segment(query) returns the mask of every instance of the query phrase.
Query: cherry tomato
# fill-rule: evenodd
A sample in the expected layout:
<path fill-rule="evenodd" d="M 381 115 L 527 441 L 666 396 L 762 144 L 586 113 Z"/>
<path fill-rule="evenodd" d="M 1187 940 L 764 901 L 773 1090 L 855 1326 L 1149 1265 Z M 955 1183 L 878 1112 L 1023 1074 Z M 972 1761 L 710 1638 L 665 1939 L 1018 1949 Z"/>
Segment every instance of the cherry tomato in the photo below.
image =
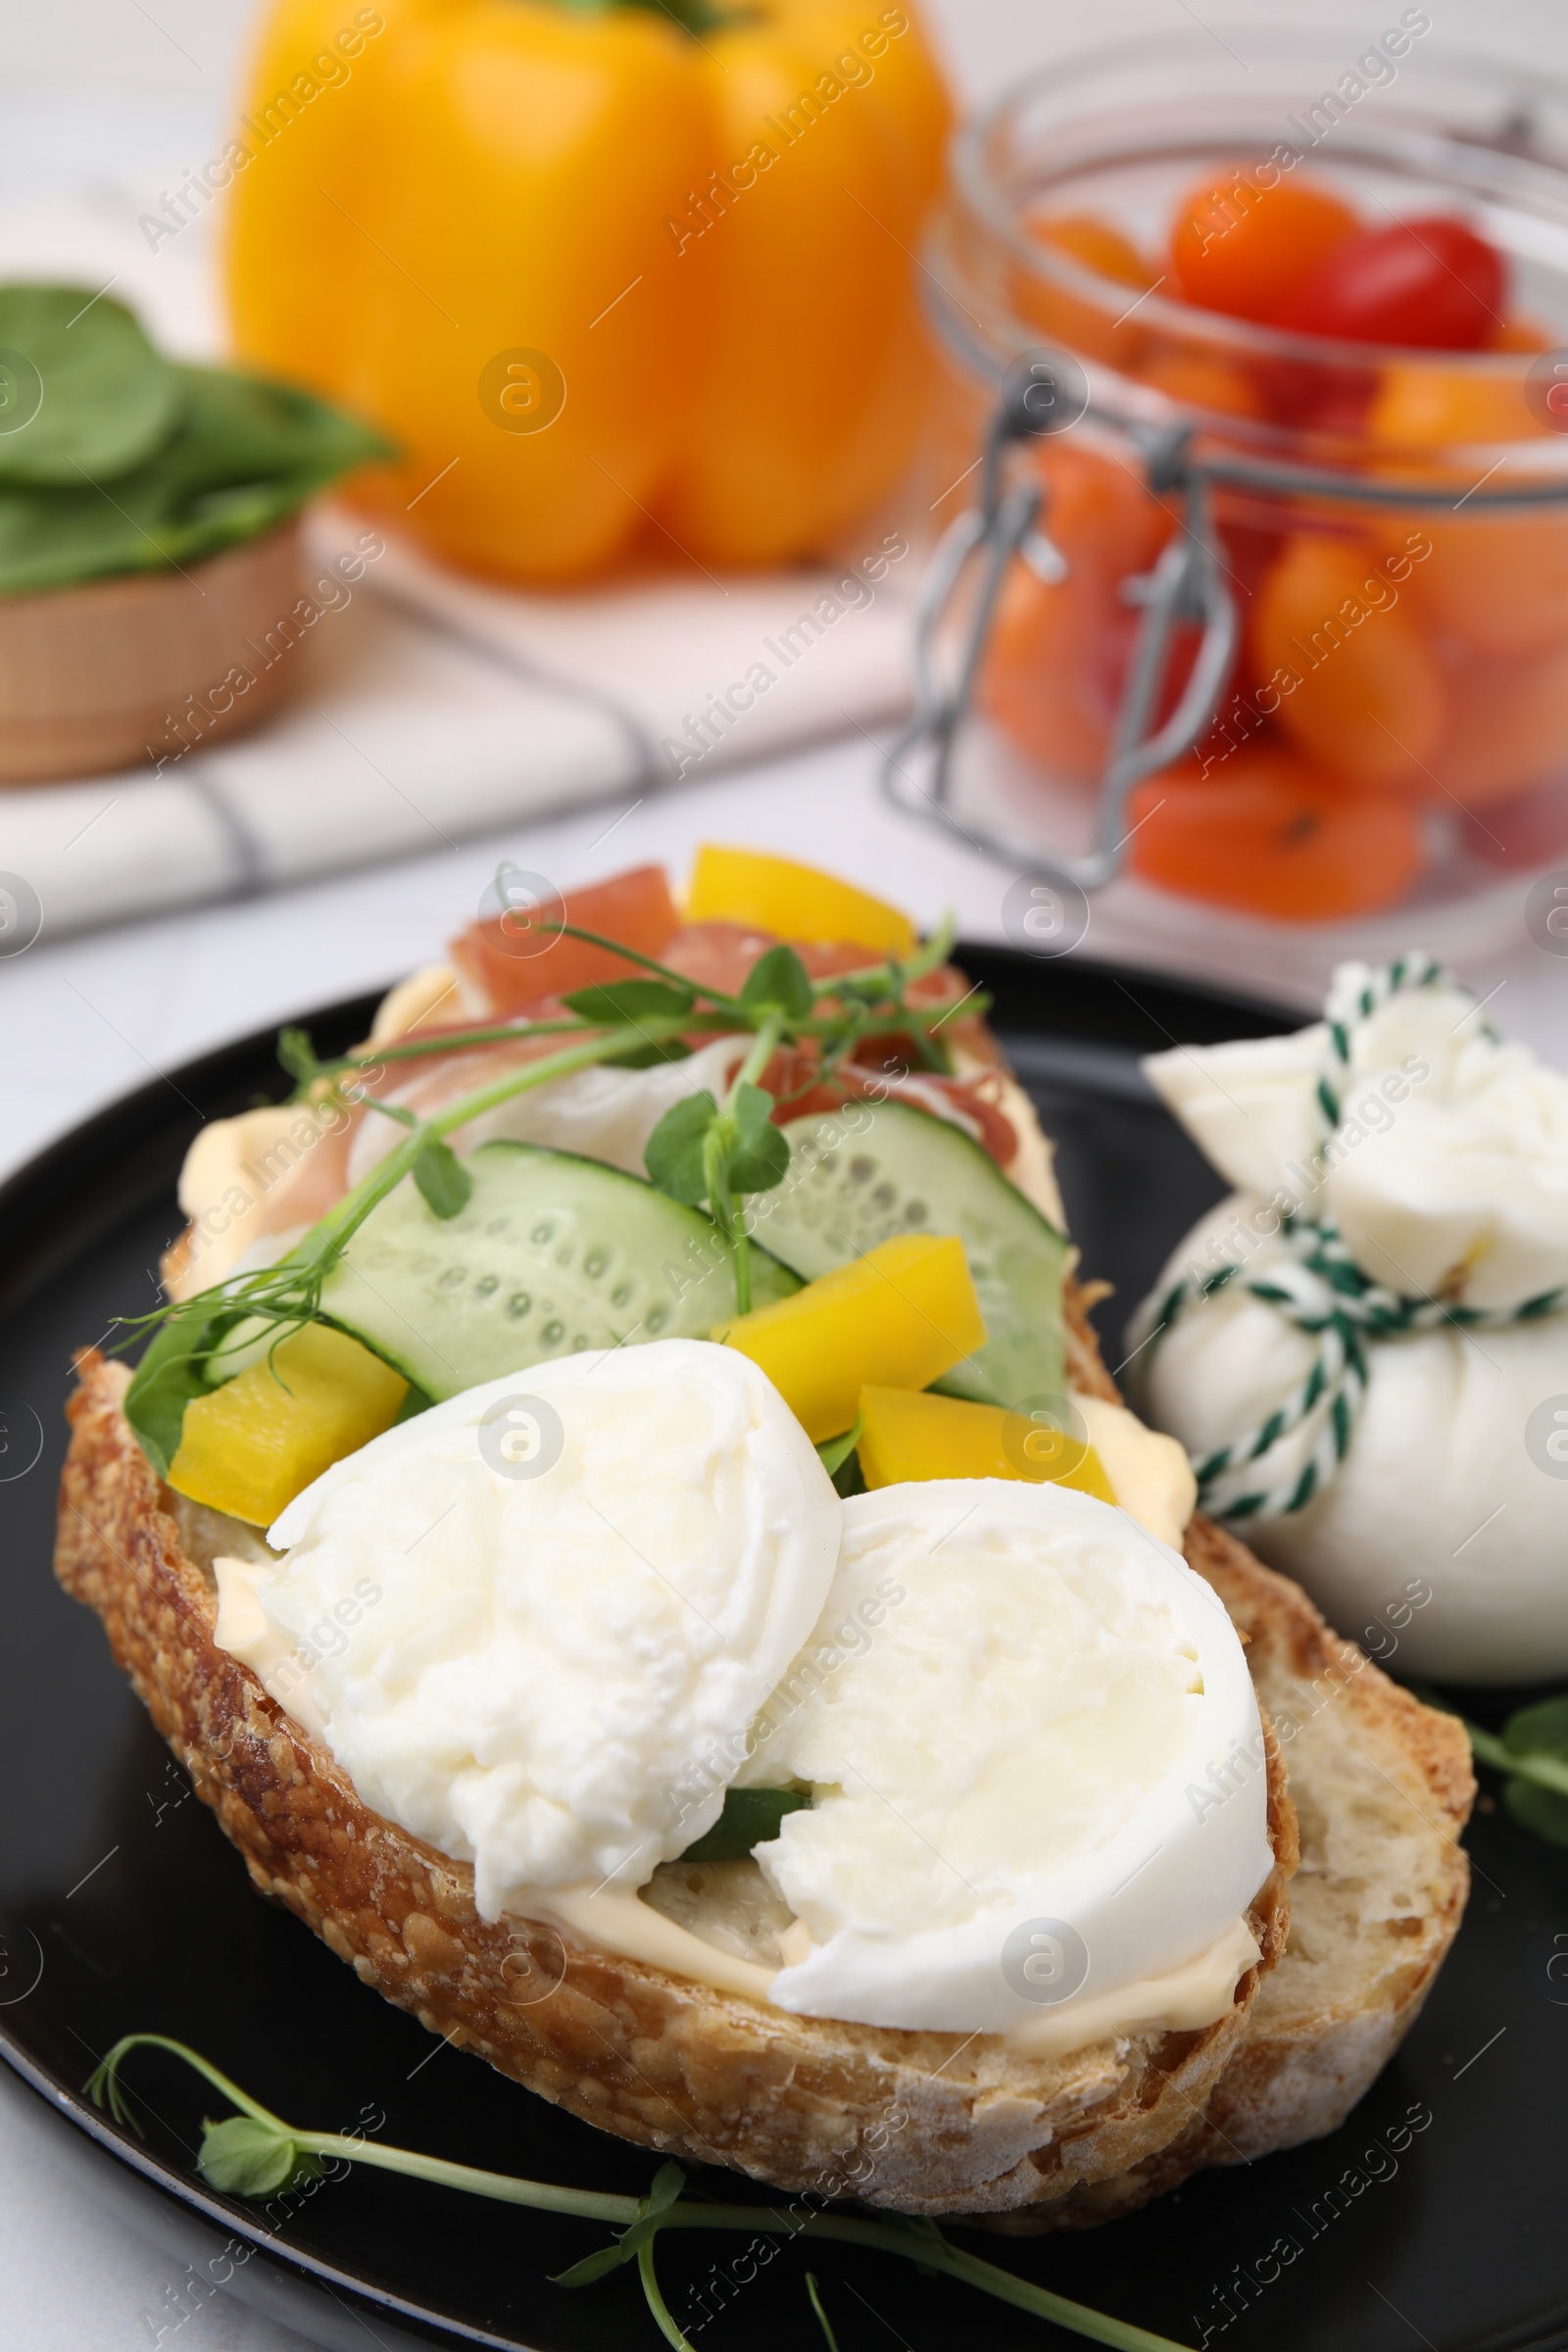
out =
<path fill-rule="evenodd" d="M 1047 586 L 1021 562 L 1014 565 L 1003 590 L 980 688 L 980 706 L 1027 754 L 1054 775 L 1084 782 L 1096 780 L 1103 769 L 1137 614 L 1120 597 L 1121 580 L 1149 569 L 1171 531 L 1171 520 L 1130 469 L 1066 440 L 1045 444 L 1037 460 L 1048 493 L 1044 526 L 1071 566 L 1066 580 Z"/>
<path fill-rule="evenodd" d="M 1402 787 L 1420 795 L 1432 789 L 1423 769 L 1444 730 L 1444 671 L 1385 555 L 1358 541 L 1304 535 L 1289 540 L 1254 602 L 1249 634 L 1254 701 L 1328 777 L 1375 787 Z"/>
<path fill-rule="evenodd" d="M 1093 216 L 1081 215 L 1054 218 L 1035 213 L 1023 222 L 1032 238 L 1056 250 L 1112 284 L 1101 302 L 1076 294 L 1037 270 L 1018 265 L 1010 271 L 1012 307 L 1049 338 L 1126 372 L 1135 366 L 1144 341 L 1143 315 L 1132 308 L 1133 296 L 1112 291 L 1123 286 L 1140 290 L 1149 288 L 1157 272 L 1116 227 Z"/>
<path fill-rule="evenodd" d="M 1275 315 L 1281 326 L 1319 336 L 1426 349 L 1478 349 L 1500 323 L 1506 289 L 1504 261 L 1494 248 L 1455 219 L 1428 216 L 1360 231 L 1329 252 L 1308 276 L 1298 282 Z"/>
<path fill-rule="evenodd" d="M 1568 852 L 1568 779 L 1561 779 L 1489 805 L 1484 817 L 1468 813 L 1461 821 L 1460 830 L 1465 848 L 1482 861 L 1503 868 L 1533 868 L 1550 863 Z"/>
<path fill-rule="evenodd" d="M 1497 353 L 1543 354 L 1555 348 L 1556 338 L 1539 322 L 1526 318 L 1506 318 L 1493 327 L 1483 348 Z"/>
<path fill-rule="evenodd" d="M 1238 168 L 1193 187 L 1179 207 L 1170 248 L 1170 264 L 1185 298 L 1198 307 L 1262 322 L 1272 321 L 1299 285 L 1308 280 L 1333 252 L 1356 234 L 1359 222 L 1348 206 L 1320 186 L 1284 177 L 1269 189 L 1257 189 Z"/>
<path fill-rule="evenodd" d="M 1455 639 L 1460 649 L 1511 659 L 1533 655 L 1568 641 L 1568 517 L 1550 508 L 1533 513 L 1422 521 L 1421 529 L 1433 552 L 1410 572 L 1407 585 L 1411 603 L 1438 635 Z"/>
<path fill-rule="evenodd" d="M 1278 423 L 1320 433 L 1358 436 L 1365 431 L 1367 415 L 1378 389 L 1378 375 L 1373 369 L 1348 365 L 1341 355 L 1325 363 L 1294 354 L 1288 357 L 1256 359 L 1250 366 L 1265 413 Z"/>
<path fill-rule="evenodd" d="M 1554 643 L 1520 659 L 1504 660 L 1494 654 L 1465 656 L 1450 649 L 1445 661 L 1447 718 L 1428 763 L 1444 794 L 1434 796 L 1442 807 L 1482 809 L 1554 777 L 1568 764 L 1568 664 Z"/>
<path fill-rule="evenodd" d="M 1263 396 L 1249 369 L 1191 342 L 1163 336 L 1152 339 L 1137 363 L 1137 375 L 1184 407 L 1214 414 L 1259 418 L 1267 413 Z"/>
<path fill-rule="evenodd" d="M 1054 217 L 1030 216 L 1025 224 L 1032 238 L 1055 247 L 1095 274 L 1136 289 L 1148 289 L 1157 273 L 1130 240 L 1112 224 L 1091 214 Z"/>
<path fill-rule="evenodd" d="M 1424 363 L 1398 363 L 1382 369 L 1367 418 L 1367 431 L 1378 441 L 1411 450 L 1514 440 L 1541 435 L 1549 429 L 1534 416 L 1527 404 L 1522 374 L 1469 374 Z"/>
<path fill-rule="evenodd" d="M 1414 879 L 1425 859 L 1419 811 L 1400 795 L 1372 793 L 1347 795 L 1276 747 L 1247 746 L 1201 779 L 1190 765 L 1150 779 L 1132 795 L 1129 817 L 1136 826 L 1130 862 L 1138 877 L 1178 895 L 1280 921 L 1318 922 L 1348 918 L 1397 902 Z"/>

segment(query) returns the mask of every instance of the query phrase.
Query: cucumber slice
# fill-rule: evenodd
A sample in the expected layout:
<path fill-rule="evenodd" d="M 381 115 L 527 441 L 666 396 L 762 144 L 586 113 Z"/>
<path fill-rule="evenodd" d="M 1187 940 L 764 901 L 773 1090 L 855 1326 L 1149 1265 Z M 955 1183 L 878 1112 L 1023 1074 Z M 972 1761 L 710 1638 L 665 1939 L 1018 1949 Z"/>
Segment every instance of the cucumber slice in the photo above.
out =
<path fill-rule="evenodd" d="M 808 1281 L 822 1276 L 896 1235 L 916 1231 L 961 1238 L 989 1335 L 982 1348 L 934 1385 L 949 1394 L 1010 1407 L 1066 1391 L 1060 1291 L 1068 1243 L 961 1128 L 920 1108 L 891 1101 L 878 1104 L 852 1102 L 839 1112 L 799 1119 L 783 1128 L 792 1150 L 791 1167 L 778 1189 L 756 1199 L 757 1232 L 768 1250 Z"/>
<path fill-rule="evenodd" d="M 495 1141 L 478 1146 L 466 1159 L 473 1190 L 466 1206 L 452 1219 L 437 1218 L 410 1180 L 372 1210 L 322 1288 L 322 1315 L 364 1342 L 437 1400 L 554 1356 L 670 1336 L 703 1338 L 734 1311 L 733 1264 L 710 1220 L 638 1179 L 597 1161 L 526 1144 Z M 798 1277 L 754 1244 L 751 1264 L 755 1304 L 768 1303 L 799 1289 Z"/>

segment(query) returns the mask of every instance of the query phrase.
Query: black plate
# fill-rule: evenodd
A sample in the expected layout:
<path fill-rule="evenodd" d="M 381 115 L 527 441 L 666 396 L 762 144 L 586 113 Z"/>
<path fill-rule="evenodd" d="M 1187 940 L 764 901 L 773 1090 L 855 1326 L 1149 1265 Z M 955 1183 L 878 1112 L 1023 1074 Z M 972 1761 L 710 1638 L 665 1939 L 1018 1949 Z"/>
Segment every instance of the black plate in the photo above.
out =
<path fill-rule="evenodd" d="M 0 1666 L 0 1930 L 1 2082 L 25 2101 L 42 2092 L 68 2121 L 88 2190 L 122 2207 L 190 2268 L 180 2294 L 192 2315 L 223 2283 L 323 2343 L 455 2341 L 578 2352 L 658 2342 L 629 2273 L 573 2296 L 546 2281 L 604 2235 L 361 2169 L 265 2212 L 210 2195 L 191 2168 L 200 2117 L 215 2105 L 172 2061 L 136 2062 L 149 2136 L 141 2146 L 98 2118 L 79 2089 L 96 2057 L 127 2030 L 159 2030 L 193 2043 L 284 2116 L 329 2131 L 370 2122 L 383 2140 L 533 2177 L 640 2194 L 651 2159 L 575 2122 L 430 2036 L 368 1990 L 299 1922 L 261 1899 L 113 1665 L 99 1626 L 56 1589 L 48 1568 L 70 1349 L 153 1299 L 157 1255 L 177 1224 L 173 1177 L 195 1124 L 280 1091 L 270 1032 L 218 1053 L 116 1104 L 33 1162 L 0 1193 L 0 1398 L 5 1405 Z M 1563 2222 L 1563 2116 L 1568 2110 L 1568 1985 L 1553 1983 L 1553 1955 L 1568 1952 L 1568 1861 L 1489 1809 L 1474 1825 L 1475 1893 L 1456 1948 L 1404 2048 L 1348 2125 L 1329 2141 L 1195 2182 L 1133 2220 L 1054 2242 L 976 2239 L 978 2247 L 1069 2295 L 1189 2344 L 1375 2352 L 1568 2345 L 1568 2229 Z M 1112 1365 L 1122 1320 L 1217 1184 L 1141 1081 L 1139 1052 L 1294 1026 L 1297 1015 L 1075 961 L 1054 965 L 979 948 L 962 959 L 997 995 L 996 1022 L 1058 1147 L 1063 1189 L 1086 1269 L 1119 1286 L 1101 1318 Z M 896 2342 L 930 2352 L 1055 2341 L 1042 2324 L 887 2260 L 816 2247 L 810 2257 L 845 2352 Z M 819 2340 L 806 2301 L 803 2258 L 786 2251 L 697 2342 L 794 2351 Z M 735 2240 L 662 2240 L 660 2268 L 676 2317 Z M 369 1000 L 318 1014 L 311 1025 L 328 1049 L 365 1034 Z"/>

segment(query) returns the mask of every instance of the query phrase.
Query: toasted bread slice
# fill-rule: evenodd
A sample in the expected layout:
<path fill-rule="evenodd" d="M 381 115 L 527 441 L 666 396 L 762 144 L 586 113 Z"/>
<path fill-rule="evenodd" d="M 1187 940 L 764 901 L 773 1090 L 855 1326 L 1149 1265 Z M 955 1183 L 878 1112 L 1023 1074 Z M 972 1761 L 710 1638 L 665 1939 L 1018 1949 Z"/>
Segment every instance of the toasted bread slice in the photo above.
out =
<path fill-rule="evenodd" d="M 99 1612 L 119 1661 L 261 1886 L 299 1913 L 365 1981 L 447 2037 L 579 2116 L 646 2146 L 732 2166 L 792 2191 L 847 2196 L 916 2214 L 1023 2215 L 1129 2178 L 1191 2128 L 1243 2049 L 1249 2015 L 1285 1943 L 1297 1835 L 1277 1744 L 1267 1738 L 1269 1833 L 1277 1862 L 1250 1913 L 1262 1955 L 1220 2021 L 1196 2032 L 1140 2031 L 1054 2060 L 1023 2056 L 997 2036 L 911 2033 L 799 2017 L 601 1951 L 565 1944 L 550 1928 L 477 1917 L 470 1870 L 367 1809 L 331 1758 L 270 1697 L 252 1672 L 214 1644 L 218 1603 L 209 1566 L 213 1540 L 153 1473 L 121 1410 L 127 1373 L 93 1354 L 82 1358 L 63 1488 L 56 1568 L 66 1589 Z M 1228 1567 L 1239 1597 L 1263 1623 L 1293 1590 L 1238 1553 Z M 704 1888 L 679 1864 L 666 1903 L 697 1927 Z"/>

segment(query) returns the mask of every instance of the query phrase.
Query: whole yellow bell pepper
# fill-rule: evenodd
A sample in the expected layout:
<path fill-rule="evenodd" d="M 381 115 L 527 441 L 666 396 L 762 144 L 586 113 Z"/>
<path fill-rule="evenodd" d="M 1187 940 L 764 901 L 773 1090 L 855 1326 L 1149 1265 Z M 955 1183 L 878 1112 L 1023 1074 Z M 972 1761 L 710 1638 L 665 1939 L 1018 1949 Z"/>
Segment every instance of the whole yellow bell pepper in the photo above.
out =
<path fill-rule="evenodd" d="M 360 499 L 459 566 L 540 583 L 592 575 L 642 543 L 706 564 L 777 563 L 819 550 L 886 493 L 906 463 L 921 422 L 924 364 L 912 250 L 938 180 L 950 111 L 943 83 L 906 0 L 670 0 L 661 8 L 605 0 L 279 0 L 267 24 L 229 166 L 226 275 L 234 343 L 245 363 L 300 379 L 378 423 L 405 455 L 361 482 Z"/>

